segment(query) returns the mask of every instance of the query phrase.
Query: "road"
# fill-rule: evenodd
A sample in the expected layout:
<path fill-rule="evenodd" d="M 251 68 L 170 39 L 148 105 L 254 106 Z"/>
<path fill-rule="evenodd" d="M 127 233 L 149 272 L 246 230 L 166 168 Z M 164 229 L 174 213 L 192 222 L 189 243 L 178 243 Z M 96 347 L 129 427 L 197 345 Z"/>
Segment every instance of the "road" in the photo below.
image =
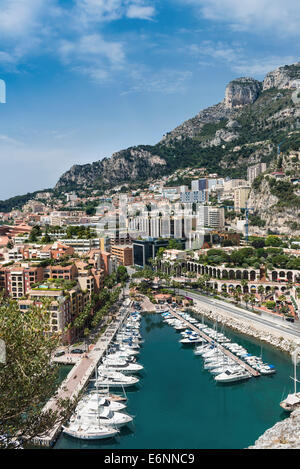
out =
<path fill-rule="evenodd" d="M 286 333 L 292 336 L 296 339 L 300 339 L 300 325 L 296 323 L 297 324 L 287 324 L 285 321 L 282 325 L 283 320 L 276 317 L 272 318 L 268 314 L 263 312 L 259 315 L 255 313 L 248 312 L 243 309 L 227 303 L 222 301 L 207 297 L 198 293 L 192 292 L 188 290 L 177 289 L 178 293 L 181 295 L 197 300 L 202 303 L 207 307 L 211 307 L 212 309 L 215 307 L 221 308 L 222 310 L 227 312 L 239 319 L 244 318 L 263 325 L 281 332 Z"/>

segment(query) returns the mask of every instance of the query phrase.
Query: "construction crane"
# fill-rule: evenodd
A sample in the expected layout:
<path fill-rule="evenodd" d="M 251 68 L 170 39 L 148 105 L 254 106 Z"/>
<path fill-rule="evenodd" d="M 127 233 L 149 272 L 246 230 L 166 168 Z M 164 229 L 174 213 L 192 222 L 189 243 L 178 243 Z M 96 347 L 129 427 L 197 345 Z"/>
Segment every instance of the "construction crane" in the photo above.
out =
<path fill-rule="evenodd" d="M 254 207 L 248 207 L 248 203 L 246 201 L 245 212 L 246 220 L 245 227 L 245 231 L 246 243 L 248 243 L 249 237 L 249 210 L 254 210 Z"/>
<path fill-rule="evenodd" d="M 280 148 L 282 144 L 283 143 L 285 143 L 283 142 L 287 139 L 285 138 L 278 144 L 277 151 L 278 157 L 280 155 L 281 151 L 280 152 Z"/>

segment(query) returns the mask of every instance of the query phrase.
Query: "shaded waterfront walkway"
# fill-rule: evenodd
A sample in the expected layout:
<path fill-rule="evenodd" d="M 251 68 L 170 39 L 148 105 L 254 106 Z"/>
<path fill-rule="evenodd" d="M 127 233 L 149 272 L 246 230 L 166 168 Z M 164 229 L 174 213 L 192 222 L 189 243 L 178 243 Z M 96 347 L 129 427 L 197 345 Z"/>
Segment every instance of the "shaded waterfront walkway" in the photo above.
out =
<path fill-rule="evenodd" d="M 127 300 L 127 304 L 125 304 L 121 307 L 121 311 L 115 319 L 114 322 L 109 325 L 106 330 L 97 341 L 93 349 L 88 354 L 84 355 L 80 361 L 74 366 L 55 394 L 47 403 L 44 408 L 45 411 L 50 410 L 56 411 L 59 410 L 58 401 L 62 399 L 75 399 L 82 390 L 86 387 L 94 372 L 96 367 L 112 341 L 116 333 L 128 315 L 129 314 L 131 302 Z M 49 446 L 54 442 L 61 430 L 61 424 L 58 424 L 44 437 L 35 438 L 34 442 L 36 445 Z"/>

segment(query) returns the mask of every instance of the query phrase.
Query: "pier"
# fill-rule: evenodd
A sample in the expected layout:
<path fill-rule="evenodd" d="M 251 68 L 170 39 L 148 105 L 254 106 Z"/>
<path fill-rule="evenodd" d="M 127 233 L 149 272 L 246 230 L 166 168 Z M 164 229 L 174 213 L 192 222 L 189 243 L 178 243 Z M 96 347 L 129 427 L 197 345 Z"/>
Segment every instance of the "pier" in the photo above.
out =
<path fill-rule="evenodd" d="M 193 330 L 208 342 L 212 344 L 218 344 L 218 348 L 227 356 L 245 368 L 252 376 L 256 377 L 260 376 L 260 373 L 231 352 L 224 347 L 215 340 L 210 337 L 204 333 L 201 329 L 198 328 L 172 309 L 170 308 L 169 310 L 172 315 L 178 319 L 184 322 L 187 326 L 189 328 Z"/>
<path fill-rule="evenodd" d="M 62 383 L 54 396 L 48 401 L 43 410 L 46 411 L 52 410 L 54 411 L 58 410 L 57 402 L 61 399 L 75 399 L 87 386 L 94 373 L 96 367 L 106 352 L 107 349 L 113 340 L 117 332 L 128 316 L 132 302 L 128 298 L 121 308 L 119 313 L 114 322 L 109 325 L 104 333 L 100 337 L 94 346 L 94 348 L 83 357 L 72 369 L 66 378 Z M 40 446 L 52 446 L 61 432 L 62 424 L 60 423 L 50 430 L 46 436 L 42 437 L 37 437 L 33 440 L 33 444 Z"/>

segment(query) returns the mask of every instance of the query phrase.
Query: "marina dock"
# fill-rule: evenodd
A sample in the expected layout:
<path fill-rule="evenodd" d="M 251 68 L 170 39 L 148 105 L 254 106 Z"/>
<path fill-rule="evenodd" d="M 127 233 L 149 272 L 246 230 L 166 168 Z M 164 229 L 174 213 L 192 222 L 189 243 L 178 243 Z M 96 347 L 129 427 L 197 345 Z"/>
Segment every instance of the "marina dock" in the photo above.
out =
<path fill-rule="evenodd" d="M 186 324 L 188 328 L 193 330 L 203 338 L 209 343 L 214 344 L 218 344 L 218 348 L 226 355 L 240 365 L 246 369 L 252 376 L 256 377 L 260 376 L 260 373 L 231 352 L 224 347 L 216 341 L 207 335 L 200 329 L 196 326 L 191 323 L 186 319 L 172 309 L 170 308 L 169 310 L 172 315 L 181 321 L 182 321 Z"/>
<path fill-rule="evenodd" d="M 119 314 L 116 318 L 114 322 L 109 325 L 104 333 L 100 336 L 93 349 L 74 366 L 64 381 L 63 381 L 54 397 L 51 398 L 44 407 L 44 411 L 51 410 L 55 411 L 58 410 L 57 402 L 61 399 L 75 399 L 87 386 L 95 371 L 95 367 L 97 366 L 104 355 L 107 349 L 113 340 L 117 332 L 127 317 L 130 311 L 131 304 L 131 300 L 127 300 L 121 309 Z M 58 424 L 44 437 L 38 437 L 33 440 L 33 443 L 38 446 L 52 446 L 61 432 L 62 424 Z"/>

